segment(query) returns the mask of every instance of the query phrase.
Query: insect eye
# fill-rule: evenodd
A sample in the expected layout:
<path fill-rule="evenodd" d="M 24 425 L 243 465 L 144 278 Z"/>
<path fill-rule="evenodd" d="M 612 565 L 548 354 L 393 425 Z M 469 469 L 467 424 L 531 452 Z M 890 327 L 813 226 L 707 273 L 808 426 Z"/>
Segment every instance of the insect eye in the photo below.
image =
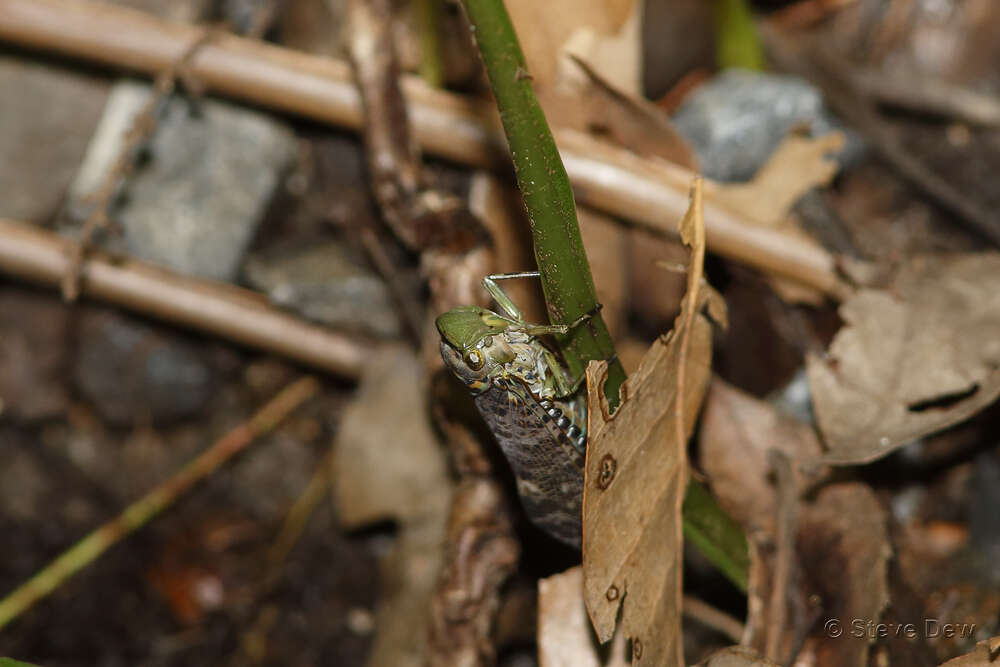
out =
<path fill-rule="evenodd" d="M 484 362 L 482 354 L 477 350 L 471 350 L 466 356 L 465 360 L 468 366 L 473 370 L 480 370 L 483 366 Z"/>

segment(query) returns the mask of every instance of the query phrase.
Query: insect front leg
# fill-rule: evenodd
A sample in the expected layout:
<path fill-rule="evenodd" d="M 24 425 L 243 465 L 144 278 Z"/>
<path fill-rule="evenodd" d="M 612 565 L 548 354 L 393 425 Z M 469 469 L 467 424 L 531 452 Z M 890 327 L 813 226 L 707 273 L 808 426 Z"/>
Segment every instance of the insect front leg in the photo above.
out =
<path fill-rule="evenodd" d="M 524 323 L 524 317 L 520 310 L 498 284 L 499 281 L 504 280 L 522 278 L 536 278 L 540 275 L 538 271 L 523 272 L 502 274 L 493 274 L 483 278 L 483 285 L 491 297 L 507 314 L 511 318 L 520 323 Z"/>
<path fill-rule="evenodd" d="M 533 324 L 525 322 L 523 314 L 498 284 L 502 280 L 525 278 L 537 278 L 541 275 L 537 271 L 522 272 L 490 275 L 483 278 L 483 285 L 494 301 L 514 320 L 520 325 L 520 330 L 530 335 L 536 336 L 554 334 L 565 334 L 593 316 L 592 312 L 585 313 L 569 324 Z"/>

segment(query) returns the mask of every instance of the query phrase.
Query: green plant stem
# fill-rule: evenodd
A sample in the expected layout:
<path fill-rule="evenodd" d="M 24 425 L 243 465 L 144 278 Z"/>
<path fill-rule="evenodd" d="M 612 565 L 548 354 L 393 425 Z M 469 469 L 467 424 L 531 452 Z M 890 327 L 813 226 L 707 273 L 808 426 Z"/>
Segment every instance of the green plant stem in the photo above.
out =
<path fill-rule="evenodd" d="M 611 405 L 617 406 L 620 385 L 625 380 L 625 372 L 615 353 L 613 342 L 600 314 L 593 280 L 581 238 L 572 189 L 547 122 L 532 88 L 525 60 L 512 25 L 501 0 L 462 0 L 488 75 L 509 145 L 518 183 L 525 203 L 532 233 L 536 260 L 551 323 L 570 324 L 588 312 L 594 316 L 557 340 L 570 372 L 581 378 L 588 361 L 608 359 L 609 363 L 605 392 Z"/>
<path fill-rule="evenodd" d="M 620 387 L 626 376 L 623 368 L 615 355 L 613 343 L 597 308 L 596 292 L 580 234 L 572 189 L 549 127 L 532 88 L 524 57 L 502 0 L 462 0 L 488 75 L 509 145 L 518 183 L 523 196 L 531 226 L 534 248 L 550 319 L 554 323 L 569 324 L 585 313 L 595 313 L 588 323 L 577 327 L 559 341 L 567 365 L 573 374 L 583 373 L 588 360 L 609 359 L 605 392 L 612 407 L 617 406 Z M 684 505 L 684 533 L 713 563 L 742 590 L 746 590 L 747 572 L 746 542 L 741 530 L 721 509 L 705 489 L 693 481 L 689 485 Z"/>
<path fill-rule="evenodd" d="M 687 488 L 682 510 L 683 516 L 683 530 L 685 538 L 693 544 L 735 585 L 743 592 L 747 592 L 749 564 L 748 546 L 742 530 L 738 524 L 721 509 L 712 495 L 697 481 L 691 480 Z"/>
<path fill-rule="evenodd" d="M 418 27 L 421 49 L 420 75 L 431 87 L 440 88 L 444 82 L 444 67 L 440 36 L 441 0 L 416 0 L 414 7 L 418 15 Z"/>
<path fill-rule="evenodd" d="M 761 71 L 765 69 L 766 60 L 763 49 L 755 28 L 751 11 L 746 0 L 715 0 L 713 8 L 716 48 L 716 63 L 719 69 L 738 68 Z"/>
<path fill-rule="evenodd" d="M 181 495 L 259 437 L 272 429 L 295 409 L 318 392 L 319 384 L 315 378 L 305 377 L 289 385 L 249 419 L 224 436 L 173 476 L 127 507 L 115 518 L 93 531 L 0 601 L 0 629 L 57 588 L 70 577 L 92 562 L 112 546 L 147 523 L 151 519 L 168 507 Z"/>

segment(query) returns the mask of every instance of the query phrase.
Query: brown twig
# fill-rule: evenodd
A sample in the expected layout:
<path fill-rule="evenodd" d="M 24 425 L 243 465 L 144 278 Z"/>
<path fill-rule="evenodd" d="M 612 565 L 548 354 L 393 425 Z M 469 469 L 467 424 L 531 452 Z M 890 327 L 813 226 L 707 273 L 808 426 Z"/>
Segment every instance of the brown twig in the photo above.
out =
<path fill-rule="evenodd" d="M 110 212 L 113 200 L 121 184 L 134 170 L 140 148 L 149 141 L 156 129 L 158 122 L 158 113 L 164 101 L 175 92 L 178 79 L 192 81 L 188 73 L 190 61 L 200 48 L 216 34 L 213 29 L 205 29 L 199 37 L 195 39 L 178 60 L 165 70 L 156 76 L 150 96 L 133 120 L 117 159 L 107 172 L 101 185 L 92 195 L 93 208 L 83 224 L 79 235 L 71 250 L 69 267 L 61 282 L 61 291 L 65 300 L 71 302 L 78 298 L 80 291 L 81 270 L 86 253 L 92 245 L 93 235 L 100 229 L 111 228 Z"/>
<path fill-rule="evenodd" d="M 772 661 L 778 661 L 795 656 L 782 656 L 783 642 L 788 635 L 788 616 L 789 604 L 788 597 L 792 588 L 794 570 L 797 562 L 795 544 L 798 526 L 798 488 L 791 460 L 781 449 L 771 449 L 768 453 L 768 458 L 775 475 L 777 488 L 776 519 L 776 556 L 768 605 L 769 612 L 764 655 Z"/>
<path fill-rule="evenodd" d="M 372 187 L 383 217 L 398 238 L 411 249 L 419 249 L 413 209 L 416 198 L 422 186 L 422 168 L 419 149 L 411 134 L 406 105 L 398 80 L 401 73 L 396 57 L 392 34 L 392 8 L 389 0 L 353 0 L 347 4 L 349 30 L 348 49 L 365 115 L 364 136 Z"/>
<path fill-rule="evenodd" d="M 304 377 L 287 386 L 251 417 L 218 440 L 207 450 L 144 496 L 127 507 L 117 517 L 93 531 L 0 601 L 0 629 L 40 600 L 50 594 L 69 578 L 91 563 L 109 548 L 143 526 L 173 503 L 193 486 L 209 475 L 255 440 L 272 429 L 293 411 L 319 391 L 320 386 L 316 378 Z"/>
<path fill-rule="evenodd" d="M 209 89 L 225 95 L 343 127 L 359 129 L 364 121 L 360 97 L 354 85 L 350 67 L 344 62 L 310 55 L 224 34 L 201 49 L 191 63 L 191 74 Z M 127 8 L 75 0 L 0 0 L 0 39 L 147 73 L 160 72 L 180 55 L 200 29 L 164 21 Z M 597 142 L 569 144 L 557 133 L 563 159 L 580 203 L 591 205 L 615 216 L 670 233 L 668 221 L 679 219 L 686 209 L 690 173 L 679 188 L 664 176 L 664 165 L 618 149 L 596 151 Z M 425 150 L 467 165 L 492 166 L 505 162 L 505 148 L 492 107 L 488 103 L 433 89 L 417 77 L 401 78 L 414 139 Z M 735 213 L 721 211 L 707 203 L 705 214 L 709 250 L 840 298 L 846 291 L 836 272 L 834 257 L 796 239 L 746 223 Z"/>
<path fill-rule="evenodd" d="M 850 73 L 851 78 L 863 94 L 881 103 L 921 113 L 935 114 L 981 127 L 1000 127 L 1000 100 L 997 96 L 972 90 L 926 74 L 915 74 L 905 78 L 875 69 L 858 69 Z"/>
<path fill-rule="evenodd" d="M 364 135 L 373 191 L 384 219 L 395 234 L 410 250 L 419 251 L 432 294 L 432 306 L 436 311 L 482 300 L 459 301 L 475 293 L 484 272 L 465 270 L 469 260 L 484 258 L 484 247 L 489 237 L 482 225 L 455 197 L 428 187 L 417 143 L 413 139 L 407 105 L 399 83 L 400 76 L 393 42 L 391 4 L 386 0 L 353 0 L 349 4 L 350 28 L 349 49 L 365 113 Z M 432 665 L 487 665 L 495 657 L 489 634 L 499 607 L 500 589 L 518 562 L 519 550 L 507 509 L 508 502 L 489 465 L 481 443 L 466 427 L 447 416 L 442 404 L 445 398 L 438 393 L 435 402 L 437 421 L 447 439 L 460 480 L 452 500 L 441 575 L 431 599 L 428 620 L 427 664 Z M 366 243 L 374 256 L 379 257 L 377 242 L 369 237 Z"/>
<path fill-rule="evenodd" d="M 684 616 L 697 621 L 703 625 L 724 635 L 736 645 L 742 641 L 745 628 L 741 621 L 735 617 L 691 595 L 683 595 L 682 600 L 682 612 Z"/>
<path fill-rule="evenodd" d="M 783 69 L 807 77 L 823 90 L 825 100 L 835 112 L 859 130 L 887 163 L 914 186 L 940 206 L 954 215 L 969 228 L 995 244 L 1000 246 L 1000 228 L 995 215 L 935 173 L 899 140 L 894 127 L 880 116 L 873 102 L 861 93 L 842 57 L 826 47 L 816 45 L 803 39 L 797 40 L 776 27 L 765 22 L 760 24 L 759 32 L 771 58 Z"/>
<path fill-rule="evenodd" d="M 134 260 L 120 260 L 94 250 L 83 262 L 83 294 L 119 305 L 143 314 L 225 338 L 234 342 L 271 352 L 350 378 L 356 378 L 372 350 L 371 345 L 302 320 L 268 305 L 265 298 L 251 291 L 208 280 L 184 276 Z M 58 285 L 69 268 L 71 241 L 31 225 L 0 219 L 0 273 L 50 285 Z"/>
<path fill-rule="evenodd" d="M 375 229 L 368 225 L 363 225 L 358 231 L 360 241 L 377 273 L 386 281 L 396 305 L 402 314 L 406 329 L 412 339 L 418 346 L 422 336 L 424 317 L 419 304 L 415 302 L 402 281 L 398 271 L 389 257 L 378 236 Z"/>

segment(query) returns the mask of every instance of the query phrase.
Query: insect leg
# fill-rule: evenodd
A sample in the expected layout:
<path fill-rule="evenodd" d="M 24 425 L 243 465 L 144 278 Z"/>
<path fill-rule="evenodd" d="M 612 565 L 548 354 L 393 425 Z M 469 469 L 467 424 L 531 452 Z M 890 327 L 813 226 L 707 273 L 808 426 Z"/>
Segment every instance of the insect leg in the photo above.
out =
<path fill-rule="evenodd" d="M 498 282 L 502 280 L 524 278 L 536 278 L 540 275 L 538 271 L 521 272 L 502 274 L 493 274 L 483 278 L 484 287 L 496 303 L 513 319 L 521 325 L 520 329 L 526 333 L 535 336 L 553 334 L 565 334 L 591 317 L 603 307 L 599 304 L 593 311 L 585 313 L 569 324 L 536 324 L 526 323 L 522 313 L 499 285 Z"/>
<path fill-rule="evenodd" d="M 522 272 L 502 274 L 493 274 L 483 278 L 483 285 L 493 300 L 513 319 L 520 323 L 524 323 L 523 314 L 497 283 L 502 280 L 522 278 L 535 278 L 539 277 L 539 271 L 529 271 L 527 272 Z"/>

